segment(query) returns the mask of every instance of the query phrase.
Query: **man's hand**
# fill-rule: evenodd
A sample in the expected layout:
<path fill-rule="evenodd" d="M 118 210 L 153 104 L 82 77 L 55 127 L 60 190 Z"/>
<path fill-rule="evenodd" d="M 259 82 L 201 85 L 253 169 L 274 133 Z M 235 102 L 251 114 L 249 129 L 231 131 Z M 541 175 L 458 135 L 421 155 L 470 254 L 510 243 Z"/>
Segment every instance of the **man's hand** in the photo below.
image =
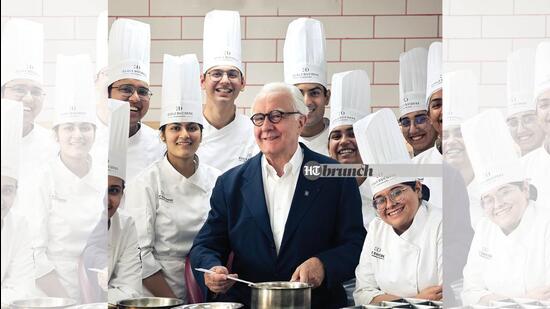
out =
<path fill-rule="evenodd" d="M 437 285 L 435 286 L 431 286 L 424 289 L 418 294 L 414 297 L 420 299 L 433 300 L 438 301 L 442 299 L 442 287 L 441 285 Z"/>
<path fill-rule="evenodd" d="M 209 270 L 216 272 L 216 274 L 211 274 L 205 273 L 204 278 L 206 286 L 214 293 L 224 293 L 228 291 L 232 286 L 235 282 L 235 281 L 227 279 L 228 275 L 233 277 L 238 278 L 238 274 L 233 274 L 229 275 L 227 268 L 222 266 L 214 266 Z"/>
<path fill-rule="evenodd" d="M 324 279 L 325 274 L 324 267 L 321 261 L 316 257 L 312 257 L 304 262 L 299 266 L 296 269 L 292 276 L 291 281 L 297 281 L 305 283 L 309 283 L 313 285 L 313 289 L 319 287 L 322 283 Z"/>

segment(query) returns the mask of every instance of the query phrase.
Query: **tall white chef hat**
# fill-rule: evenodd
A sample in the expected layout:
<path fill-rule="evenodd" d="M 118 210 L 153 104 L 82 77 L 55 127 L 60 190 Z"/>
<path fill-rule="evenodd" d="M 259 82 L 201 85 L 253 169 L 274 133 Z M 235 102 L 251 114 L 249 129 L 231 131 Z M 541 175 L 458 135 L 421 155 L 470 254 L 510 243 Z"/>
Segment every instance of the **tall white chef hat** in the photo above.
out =
<path fill-rule="evenodd" d="M 200 70 L 198 61 L 195 54 L 189 54 L 178 57 L 164 54 L 163 75 L 162 102 L 162 109 L 160 126 L 176 122 L 193 122 L 202 124 L 202 93 L 200 83 Z"/>
<path fill-rule="evenodd" d="M 215 66 L 222 65 L 234 66 L 244 74 L 242 63 L 241 48 L 241 38 L 240 17 L 239 12 L 235 11 L 219 10 L 214 10 L 207 13 L 204 21 L 203 44 L 203 74 L 211 68 Z"/>
<path fill-rule="evenodd" d="M 130 111 L 128 102 L 124 101 L 109 99 L 108 103 L 109 107 L 110 115 L 109 131 L 110 129 L 109 139 L 108 162 L 108 175 L 118 177 L 125 181 L 126 179 L 127 149 L 128 145 L 128 138 Z"/>
<path fill-rule="evenodd" d="M 445 106 L 443 110 L 443 124 L 444 128 L 459 125 L 469 118 L 477 114 L 478 110 L 478 84 L 476 76 L 470 70 L 460 70 L 451 72 L 445 74 L 443 82 L 443 86 L 444 90 L 443 95 Z"/>
<path fill-rule="evenodd" d="M 10 177 L 15 179 L 19 179 L 19 162 L 22 136 L 23 116 L 23 107 L 21 102 L 6 99 L 2 99 L 1 102 L 1 175 Z"/>
<path fill-rule="evenodd" d="M 329 132 L 338 126 L 347 125 L 352 125 L 356 122 L 370 113 L 371 97 L 370 84 L 370 80 L 366 71 L 362 70 L 353 70 L 334 74 L 332 78 L 331 108 L 330 119 L 330 123 Z"/>
<path fill-rule="evenodd" d="M 364 164 L 413 164 L 407 151 L 404 138 L 399 128 L 397 120 L 392 110 L 385 108 L 369 115 L 353 124 L 357 144 L 362 160 Z M 417 181 L 416 177 L 405 177 L 396 175 L 374 175 L 368 179 L 373 195 L 397 184 L 406 182 Z"/>
<path fill-rule="evenodd" d="M 508 128 L 500 111 L 493 109 L 486 111 L 467 120 L 461 125 L 461 129 L 464 142 L 481 194 L 483 194 L 491 190 L 507 183 L 521 181 L 525 179 L 520 167 L 520 156 L 518 148 L 509 132 Z"/>
<path fill-rule="evenodd" d="M 427 76 L 426 99 L 426 103 L 429 108 L 429 102 L 432 95 L 443 87 L 442 68 L 442 42 L 433 42 L 429 48 L 427 62 Z"/>
<path fill-rule="evenodd" d="M 5 25 L 1 41 L 1 85 L 15 79 L 29 79 L 42 84 L 43 82 L 43 63 L 44 41 L 44 32 L 42 24 L 18 18 L 9 19 Z"/>
<path fill-rule="evenodd" d="M 550 89 L 550 41 L 545 41 L 538 44 L 536 52 L 535 71 L 534 99 L 537 100 L 540 95 L 544 92 Z"/>
<path fill-rule="evenodd" d="M 55 109 L 53 127 L 62 123 L 77 122 L 88 122 L 94 124 L 96 119 L 95 107 L 96 105 L 94 77 L 91 60 L 88 54 L 83 55 L 69 56 L 58 55 L 56 66 L 56 92 Z"/>
<path fill-rule="evenodd" d="M 525 48 L 513 52 L 508 56 L 507 61 L 507 115 L 510 116 L 519 112 L 532 111 L 536 111 L 536 106 L 532 96 L 533 96 L 535 51 L 533 49 Z"/>
<path fill-rule="evenodd" d="M 108 83 L 111 84 L 118 80 L 125 79 L 137 79 L 149 84 L 150 70 L 150 27 L 148 24 L 133 20 L 127 19 L 117 19 L 111 26 L 108 45 L 109 47 L 108 60 L 109 64 Z"/>
<path fill-rule="evenodd" d="M 299 18 L 290 23 L 287 30 L 284 46 L 284 76 L 285 82 L 289 84 L 310 83 L 317 83 L 327 87 L 326 64 L 326 46 L 324 30 L 322 23 L 317 20 L 309 18 Z"/>
<path fill-rule="evenodd" d="M 400 64 L 399 89 L 400 91 L 400 115 L 401 117 L 409 113 L 423 110 L 427 111 L 426 98 L 427 70 L 427 60 L 428 52 L 425 48 L 419 47 L 420 48 L 415 48 L 401 54 L 399 58 Z"/>

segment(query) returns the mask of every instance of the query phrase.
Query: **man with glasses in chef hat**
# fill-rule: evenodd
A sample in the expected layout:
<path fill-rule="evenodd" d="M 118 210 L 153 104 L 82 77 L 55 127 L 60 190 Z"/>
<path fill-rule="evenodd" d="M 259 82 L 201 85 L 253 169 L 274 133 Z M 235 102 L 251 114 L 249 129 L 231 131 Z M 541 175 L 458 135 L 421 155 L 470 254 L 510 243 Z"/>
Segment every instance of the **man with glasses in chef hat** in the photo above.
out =
<path fill-rule="evenodd" d="M 6 24 L 2 35 L 1 54 L 1 92 L 2 98 L 21 102 L 23 109 L 23 122 L 21 148 L 21 162 L 25 162 L 20 169 L 19 187 L 24 191 L 33 185 L 35 173 L 43 164 L 55 158 L 58 151 L 51 131 L 37 124 L 36 120 L 42 109 L 45 97 L 43 86 L 43 58 L 44 32 L 42 24 L 18 18 L 12 18 Z"/>
<path fill-rule="evenodd" d="M 130 116 L 129 137 L 127 155 L 127 181 L 129 182 L 146 167 L 164 155 L 165 147 L 161 142 L 158 132 L 142 122 L 149 109 L 152 93 L 149 88 L 150 66 L 150 25 L 138 21 L 127 19 L 117 19 L 111 27 L 108 45 L 109 53 L 107 73 L 108 96 L 110 98 L 130 102 Z"/>
<path fill-rule="evenodd" d="M 328 156 L 327 141 L 329 137 L 329 119 L 324 117 L 325 109 L 329 103 L 331 92 L 327 89 L 326 64 L 326 53 L 324 28 L 320 21 L 309 18 L 300 18 L 291 22 L 288 27 L 284 45 L 284 78 L 286 83 L 295 85 L 302 93 L 309 111 L 306 124 L 301 134 L 300 141 L 314 151 Z"/>
<path fill-rule="evenodd" d="M 241 164 L 258 152 L 253 136 L 253 129 L 247 117 L 237 112 L 235 101 L 246 85 L 241 57 L 241 38 L 240 17 L 238 11 L 213 10 L 206 15 L 204 25 L 203 48 L 203 67 L 201 79 L 201 86 L 205 93 L 205 103 L 203 112 L 204 120 L 202 141 L 197 153 L 203 162 L 224 172 L 235 166 Z"/>

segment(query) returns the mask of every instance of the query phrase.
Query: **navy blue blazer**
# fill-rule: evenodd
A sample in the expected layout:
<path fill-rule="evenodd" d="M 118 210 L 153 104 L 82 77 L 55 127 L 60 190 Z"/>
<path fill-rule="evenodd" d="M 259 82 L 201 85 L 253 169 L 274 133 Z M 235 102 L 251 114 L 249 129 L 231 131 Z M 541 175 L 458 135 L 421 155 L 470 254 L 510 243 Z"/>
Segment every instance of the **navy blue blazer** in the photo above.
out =
<path fill-rule="evenodd" d="M 338 162 L 310 150 L 300 142 L 304 155 L 302 166 L 286 224 L 280 250 L 277 256 L 265 198 L 261 170 L 261 152 L 243 164 L 228 171 L 219 177 L 211 195 L 211 209 L 204 225 L 196 236 L 190 255 L 192 267 L 210 268 L 219 265 L 226 265 L 229 253 L 234 253 L 231 273 L 237 273 L 240 278 L 255 282 L 278 281 L 289 281 L 296 268 L 310 257 L 318 257 L 324 265 L 325 277 L 322 285 L 312 291 L 312 308 L 338 308 L 346 306 L 346 295 L 341 283 L 354 277 L 354 272 L 359 260 L 366 232 L 362 221 L 361 198 L 355 178 L 320 178 L 313 181 L 306 179 L 303 173 L 303 165 L 310 161 L 333 164 Z M 237 282 L 226 294 L 216 296 L 216 301 L 235 301 L 250 306 L 251 292 L 250 287 Z M 208 291 L 204 283 L 204 275 L 195 271 L 195 276 L 203 289 L 203 296 Z M 212 300 L 212 293 L 208 293 L 208 299 Z"/>

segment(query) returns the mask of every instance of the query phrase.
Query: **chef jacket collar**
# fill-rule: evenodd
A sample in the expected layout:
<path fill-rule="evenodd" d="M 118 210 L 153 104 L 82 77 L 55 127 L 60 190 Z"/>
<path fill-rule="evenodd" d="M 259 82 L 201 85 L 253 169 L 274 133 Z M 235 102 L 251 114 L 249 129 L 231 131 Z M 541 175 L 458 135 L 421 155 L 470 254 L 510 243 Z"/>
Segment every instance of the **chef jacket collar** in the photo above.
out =
<path fill-rule="evenodd" d="M 58 170 L 59 175 L 68 185 L 82 183 L 87 185 L 93 188 L 98 192 L 104 192 L 107 187 L 107 166 L 105 165 L 103 169 L 98 168 L 101 166 L 94 162 L 92 157 L 90 169 L 88 173 L 84 177 L 80 178 L 69 170 L 62 161 L 59 154 L 54 162 L 54 168 Z"/>
<path fill-rule="evenodd" d="M 407 241 L 414 241 L 422 232 L 425 228 L 426 223 L 428 215 L 428 207 L 434 207 L 425 201 L 422 201 L 416 214 L 410 227 L 404 232 L 399 236 L 403 239 Z"/>
<path fill-rule="evenodd" d="M 167 155 L 165 155 L 161 163 L 161 168 L 165 177 L 166 183 L 176 185 L 176 186 L 185 181 L 189 182 L 193 184 L 206 193 L 211 188 L 208 186 L 209 182 L 208 178 L 200 164 L 200 162 L 197 162 L 197 167 L 195 173 L 188 178 L 180 174 L 171 164 L 168 160 Z"/>

